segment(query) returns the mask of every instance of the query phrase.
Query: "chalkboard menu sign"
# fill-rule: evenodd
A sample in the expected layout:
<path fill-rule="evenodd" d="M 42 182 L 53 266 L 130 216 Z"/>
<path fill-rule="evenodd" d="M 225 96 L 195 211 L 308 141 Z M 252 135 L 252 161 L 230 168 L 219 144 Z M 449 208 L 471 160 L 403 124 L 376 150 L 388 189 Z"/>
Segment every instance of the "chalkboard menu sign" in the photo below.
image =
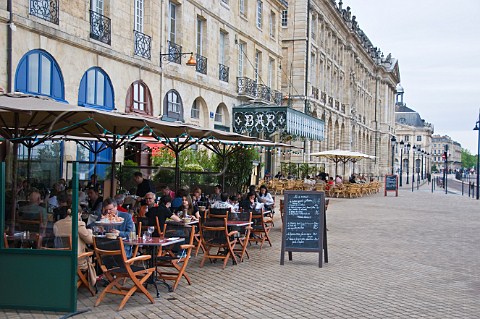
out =
<path fill-rule="evenodd" d="M 384 195 L 387 196 L 387 192 L 390 191 L 394 191 L 396 192 L 396 196 L 398 196 L 398 176 L 396 175 L 386 175 L 385 178 L 385 188 Z"/>
<path fill-rule="evenodd" d="M 322 267 L 322 257 L 325 223 L 325 193 L 314 191 L 285 191 L 284 206 L 285 211 L 284 215 L 282 241 L 281 259 L 280 264 L 284 265 L 284 255 L 285 251 L 289 252 L 289 259 L 291 260 L 291 252 L 297 251 L 300 252 L 319 252 L 319 267 Z"/>

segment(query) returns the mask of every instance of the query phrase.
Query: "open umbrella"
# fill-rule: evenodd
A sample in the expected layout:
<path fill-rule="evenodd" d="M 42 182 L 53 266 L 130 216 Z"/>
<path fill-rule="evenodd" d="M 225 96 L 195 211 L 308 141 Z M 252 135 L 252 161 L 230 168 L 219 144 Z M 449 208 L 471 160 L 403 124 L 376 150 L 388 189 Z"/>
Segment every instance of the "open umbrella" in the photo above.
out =
<path fill-rule="evenodd" d="M 356 163 L 359 160 L 369 158 L 371 159 L 375 157 L 358 152 L 355 152 L 346 150 L 334 149 L 336 150 L 331 150 L 319 152 L 310 153 L 310 156 L 315 156 L 327 158 L 335 163 L 335 175 L 337 175 L 338 163 L 341 162 L 345 165 L 348 162 Z"/>

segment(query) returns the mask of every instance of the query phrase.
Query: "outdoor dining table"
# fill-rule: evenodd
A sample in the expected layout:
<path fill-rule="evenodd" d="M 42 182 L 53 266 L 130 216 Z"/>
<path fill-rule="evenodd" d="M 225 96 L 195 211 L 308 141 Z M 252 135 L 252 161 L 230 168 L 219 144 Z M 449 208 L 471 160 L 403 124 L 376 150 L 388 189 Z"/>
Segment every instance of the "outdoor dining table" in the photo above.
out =
<path fill-rule="evenodd" d="M 156 267 L 158 253 L 159 255 L 164 247 L 184 242 L 186 238 L 177 237 L 167 238 L 157 237 L 153 237 L 149 240 L 143 240 L 143 238 L 138 238 L 137 240 L 133 240 L 127 239 L 123 241 L 124 245 L 137 245 L 144 246 L 149 250 L 149 254 L 153 257 L 149 261 L 149 267 Z M 160 296 L 158 288 L 156 284 L 157 278 L 157 272 L 155 271 L 153 276 L 151 276 L 151 280 L 147 282 L 153 284 L 156 290 L 158 299 Z M 173 291 L 171 287 L 167 282 L 163 282 L 167 287 L 169 291 Z"/>

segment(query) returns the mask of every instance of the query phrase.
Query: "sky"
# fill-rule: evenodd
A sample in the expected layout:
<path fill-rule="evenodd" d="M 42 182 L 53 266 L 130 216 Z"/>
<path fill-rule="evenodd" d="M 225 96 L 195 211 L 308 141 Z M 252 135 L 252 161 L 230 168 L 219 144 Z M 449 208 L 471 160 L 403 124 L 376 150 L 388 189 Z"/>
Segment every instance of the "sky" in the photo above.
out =
<path fill-rule="evenodd" d="M 352 15 L 356 16 L 360 27 L 366 34 L 375 47 L 379 47 L 386 57 L 390 52 L 399 62 L 401 84 L 404 89 L 404 101 L 408 107 L 418 112 L 425 121 L 434 125 L 434 134 L 447 135 L 459 143 L 473 154 L 477 154 L 478 140 L 478 131 L 472 131 L 479 119 L 480 105 L 480 0 L 343 0 L 343 8 L 351 7 Z"/>

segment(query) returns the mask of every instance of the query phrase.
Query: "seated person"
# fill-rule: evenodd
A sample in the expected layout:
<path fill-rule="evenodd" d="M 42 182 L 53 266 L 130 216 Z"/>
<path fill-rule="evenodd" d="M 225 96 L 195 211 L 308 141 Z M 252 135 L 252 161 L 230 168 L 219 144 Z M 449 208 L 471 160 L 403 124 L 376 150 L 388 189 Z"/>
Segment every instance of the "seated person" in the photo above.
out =
<path fill-rule="evenodd" d="M 218 184 L 214 187 L 214 193 L 209 196 L 209 201 L 212 202 L 213 202 L 221 200 L 220 197 L 220 196 L 222 192 L 222 186 Z"/>
<path fill-rule="evenodd" d="M 232 195 L 231 197 L 230 195 L 229 202 L 231 206 L 232 204 L 232 211 L 238 212 L 239 208 L 239 200 L 237 195 Z"/>
<path fill-rule="evenodd" d="M 93 244 L 93 235 L 91 230 L 86 228 L 85 223 L 81 219 L 81 213 L 78 216 L 79 219 L 78 224 L 78 255 L 86 251 L 86 244 Z M 71 209 L 67 209 L 67 214 L 65 218 L 61 219 L 54 223 L 53 228 L 54 235 L 57 237 L 62 237 L 71 236 L 72 232 L 72 222 Z M 88 265 L 86 259 L 78 261 L 78 267 L 83 270 L 87 269 Z"/>
<path fill-rule="evenodd" d="M 124 207 L 123 206 L 125 199 L 125 195 L 123 194 L 116 194 L 114 197 L 117 203 L 117 210 L 120 212 L 127 212 L 128 214 L 128 209 Z"/>
<path fill-rule="evenodd" d="M 356 178 L 355 174 L 352 174 L 349 179 L 349 182 L 352 183 L 356 183 Z"/>
<path fill-rule="evenodd" d="M 248 192 L 250 193 L 247 193 L 246 198 L 241 201 L 239 205 L 239 206 L 242 210 L 246 212 L 253 211 L 256 209 L 257 205 L 257 203 L 255 199 L 256 197 L 256 193 L 252 192 Z"/>
<path fill-rule="evenodd" d="M 56 195 L 59 206 L 53 209 L 53 218 L 54 222 L 63 219 L 67 216 L 67 211 L 69 207 L 69 206 L 67 202 L 68 196 L 66 192 L 61 192 L 57 196 Z"/>
<path fill-rule="evenodd" d="M 145 195 L 144 200 L 145 198 L 145 205 L 142 205 L 138 213 L 138 217 L 142 217 L 140 218 L 146 217 L 146 213 L 152 208 L 157 206 L 157 204 L 155 202 L 155 194 L 151 192 L 149 192 Z"/>
<path fill-rule="evenodd" d="M 27 205 L 20 207 L 18 212 L 19 220 L 38 220 L 41 229 L 47 222 L 47 210 L 43 207 L 39 205 L 42 203 L 40 192 L 34 191 L 29 194 L 28 198 L 29 202 Z M 40 232 L 40 229 L 32 226 L 31 229 L 25 229 L 28 230 Z"/>
<path fill-rule="evenodd" d="M 188 191 L 187 191 L 184 189 L 179 189 L 176 194 L 175 198 L 173 198 L 171 204 L 171 208 L 172 212 L 176 212 L 178 209 L 182 204 L 182 199 L 183 197 L 188 195 Z"/>
<path fill-rule="evenodd" d="M 175 192 L 170 189 L 168 185 L 166 185 L 162 190 L 162 194 L 165 195 L 171 196 L 170 197 L 171 199 L 175 198 Z"/>
<path fill-rule="evenodd" d="M 125 238 L 129 236 L 130 232 L 135 231 L 135 226 L 132 219 L 131 215 L 127 213 L 123 212 L 119 212 L 117 209 L 117 202 L 112 198 L 108 198 L 103 201 L 102 206 L 102 215 L 112 214 L 117 216 L 123 218 L 123 222 L 119 225 L 115 225 L 113 230 L 109 232 L 116 233 L 118 237 L 123 237 Z M 132 254 L 132 245 L 125 245 L 125 252 L 128 258 L 130 258 Z"/>
<path fill-rule="evenodd" d="M 263 203 L 264 205 L 265 210 L 272 210 L 274 203 L 273 197 L 271 195 L 268 191 L 267 187 L 265 185 L 261 185 L 260 190 L 260 191 L 257 198 L 259 203 Z"/>
<path fill-rule="evenodd" d="M 224 209 L 225 208 L 229 208 L 232 210 L 233 210 L 233 206 L 228 202 L 229 197 L 228 193 L 224 192 L 223 191 L 220 195 L 220 200 L 215 202 L 211 207 L 214 208 Z"/>
<path fill-rule="evenodd" d="M 88 202 L 88 208 L 91 213 L 92 214 L 96 216 L 95 220 L 102 215 L 102 207 L 103 197 L 99 195 L 99 191 L 98 188 L 93 187 L 87 190 Z"/>
<path fill-rule="evenodd" d="M 327 184 L 325 187 L 325 190 L 328 190 L 334 187 L 335 183 L 333 177 L 329 177 Z"/>
<path fill-rule="evenodd" d="M 191 216 L 192 219 L 196 219 L 196 215 L 194 213 L 194 209 L 190 195 L 187 194 L 182 197 L 182 202 L 181 206 L 177 208 L 175 214 L 181 218 L 183 218 L 187 216 Z"/>
<path fill-rule="evenodd" d="M 156 225 L 156 216 L 159 220 L 159 225 L 162 231 L 165 224 L 165 219 L 170 218 L 175 221 L 182 221 L 178 216 L 174 215 L 170 208 L 171 204 L 171 197 L 167 195 L 163 195 L 160 199 L 159 205 L 151 209 L 145 214 L 148 220 L 148 224 L 154 226 Z M 158 237 L 159 235 L 157 228 L 155 227 L 155 230 L 152 237 Z"/>

